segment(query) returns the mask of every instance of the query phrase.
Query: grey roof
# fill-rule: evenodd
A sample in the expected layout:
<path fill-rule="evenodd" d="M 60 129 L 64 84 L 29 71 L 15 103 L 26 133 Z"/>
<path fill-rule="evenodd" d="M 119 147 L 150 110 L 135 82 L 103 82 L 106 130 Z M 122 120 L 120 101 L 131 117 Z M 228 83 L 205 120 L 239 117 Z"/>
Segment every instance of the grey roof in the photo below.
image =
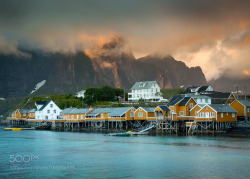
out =
<path fill-rule="evenodd" d="M 155 108 L 151 107 L 140 107 L 143 109 L 147 112 L 154 112 L 155 110 Z"/>
<path fill-rule="evenodd" d="M 131 108 L 132 107 L 120 107 L 118 108 L 113 108 L 111 112 L 108 116 L 110 117 L 117 116 L 121 116 Z"/>
<path fill-rule="evenodd" d="M 75 109 L 70 112 L 70 114 L 81 114 L 86 113 L 91 109 L 87 108 L 78 108 L 80 109 Z"/>
<path fill-rule="evenodd" d="M 71 112 L 72 111 L 76 109 L 77 108 L 67 108 L 61 111 L 61 115 L 66 114 L 70 114 Z"/>
<path fill-rule="evenodd" d="M 136 82 L 131 89 L 131 90 L 144 89 L 148 89 L 154 84 L 159 84 L 155 81 L 145 81 L 143 82 Z M 143 86 L 140 86 L 141 85 Z"/>
<path fill-rule="evenodd" d="M 38 105 L 44 105 L 38 110 L 41 111 L 49 104 L 51 100 L 47 101 L 37 101 L 35 102 L 37 106 Z"/>
<path fill-rule="evenodd" d="M 206 95 L 188 95 L 189 97 L 196 98 L 201 98 L 206 99 L 204 98 L 211 99 L 211 97 Z"/>
<path fill-rule="evenodd" d="M 36 109 L 33 109 L 29 110 L 29 113 L 33 113 L 37 110 Z"/>
<path fill-rule="evenodd" d="M 190 97 L 186 97 L 180 102 L 179 106 L 185 106 L 187 103 L 191 98 Z"/>
<path fill-rule="evenodd" d="M 27 109 L 19 109 L 19 112 L 22 113 L 29 113 L 29 110 Z"/>
<path fill-rule="evenodd" d="M 210 94 L 205 94 L 208 96 L 214 99 L 228 99 L 231 94 L 231 93 L 218 92 L 214 92 Z"/>
<path fill-rule="evenodd" d="M 233 113 L 237 113 L 234 109 L 227 105 L 223 104 L 210 104 L 209 106 L 218 112 L 224 112 Z"/>
<path fill-rule="evenodd" d="M 166 106 L 158 106 L 164 111 L 170 111 L 170 109 Z"/>
<path fill-rule="evenodd" d="M 99 108 L 95 109 L 85 116 L 95 116 L 101 113 L 110 113 L 111 112 L 113 108 Z"/>
<path fill-rule="evenodd" d="M 77 94 L 81 93 L 86 91 L 87 90 L 82 90 L 78 92 L 77 93 Z"/>
<path fill-rule="evenodd" d="M 181 101 L 184 97 L 180 95 L 176 95 L 178 96 L 172 96 L 169 101 L 167 105 L 170 106 L 172 106 Z"/>
<path fill-rule="evenodd" d="M 245 104 L 245 100 L 238 100 L 241 104 L 248 107 L 249 105 L 250 107 L 250 101 L 248 100 L 247 99 Z"/>

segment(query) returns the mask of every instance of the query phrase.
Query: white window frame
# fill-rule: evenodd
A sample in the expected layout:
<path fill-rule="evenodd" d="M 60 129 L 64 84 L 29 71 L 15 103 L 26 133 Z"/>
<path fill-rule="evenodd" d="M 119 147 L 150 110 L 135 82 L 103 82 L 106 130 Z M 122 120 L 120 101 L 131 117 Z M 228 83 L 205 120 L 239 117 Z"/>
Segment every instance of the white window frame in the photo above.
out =
<path fill-rule="evenodd" d="M 193 103 L 190 103 L 189 106 L 191 110 L 193 107 Z"/>
<path fill-rule="evenodd" d="M 200 117 L 204 117 L 204 112 L 201 112 L 200 115 Z"/>
<path fill-rule="evenodd" d="M 71 119 L 74 119 L 74 115 L 71 115 Z"/>
<path fill-rule="evenodd" d="M 214 115 L 214 112 L 210 112 L 210 116 L 212 117 L 216 117 Z"/>
<path fill-rule="evenodd" d="M 47 110 L 48 115 L 50 112 L 50 110 Z"/>
<path fill-rule="evenodd" d="M 232 113 L 232 117 L 235 118 L 235 113 Z"/>
<path fill-rule="evenodd" d="M 53 104 L 50 104 L 51 109 L 53 106 Z"/>
<path fill-rule="evenodd" d="M 195 111 L 195 116 L 198 116 L 198 111 Z"/>
<path fill-rule="evenodd" d="M 221 118 L 223 118 L 223 113 L 221 113 Z"/>
<path fill-rule="evenodd" d="M 81 115 L 81 119 L 83 119 L 83 115 Z"/>
<path fill-rule="evenodd" d="M 139 117 L 143 117 L 143 113 L 141 112 L 139 112 L 138 115 Z"/>
<path fill-rule="evenodd" d="M 204 117 L 209 118 L 209 112 L 204 113 L 207 115 Z"/>
<path fill-rule="evenodd" d="M 54 110 L 54 113 L 56 113 L 56 110 Z"/>
<path fill-rule="evenodd" d="M 134 117 L 134 113 L 130 113 L 130 117 Z"/>
<path fill-rule="evenodd" d="M 179 115 L 182 116 L 184 116 L 184 111 L 179 111 Z"/>

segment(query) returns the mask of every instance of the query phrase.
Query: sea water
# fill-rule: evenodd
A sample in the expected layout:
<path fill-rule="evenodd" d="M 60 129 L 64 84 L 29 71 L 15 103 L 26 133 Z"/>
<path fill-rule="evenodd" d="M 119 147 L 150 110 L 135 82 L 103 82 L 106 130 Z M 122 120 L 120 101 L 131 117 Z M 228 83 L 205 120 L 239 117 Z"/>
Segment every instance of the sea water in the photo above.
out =
<path fill-rule="evenodd" d="M 52 131 L 40 131 L 36 130 L 24 131 L 5 131 L 0 127 L 0 178 L 250 178 L 250 137 L 206 136 L 142 136 L 122 137 L 110 136 L 99 133 L 56 132 Z"/>

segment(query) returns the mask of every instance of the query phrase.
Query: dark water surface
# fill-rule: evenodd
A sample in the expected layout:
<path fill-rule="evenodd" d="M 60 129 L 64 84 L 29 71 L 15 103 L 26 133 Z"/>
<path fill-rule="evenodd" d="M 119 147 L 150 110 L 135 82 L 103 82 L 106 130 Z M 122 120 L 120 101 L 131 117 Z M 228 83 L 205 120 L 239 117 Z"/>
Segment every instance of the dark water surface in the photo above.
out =
<path fill-rule="evenodd" d="M 173 136 L 146 136 L 124 137 L 107 136 L 103 134 L 43 131 L 5 131 L 0 127 L 0 178 L 102 178 L 250 178 L 250 137 L 225 137 L 219 136 L 215 137 L 197 136 L 185 136 L 181 137 Z"/>

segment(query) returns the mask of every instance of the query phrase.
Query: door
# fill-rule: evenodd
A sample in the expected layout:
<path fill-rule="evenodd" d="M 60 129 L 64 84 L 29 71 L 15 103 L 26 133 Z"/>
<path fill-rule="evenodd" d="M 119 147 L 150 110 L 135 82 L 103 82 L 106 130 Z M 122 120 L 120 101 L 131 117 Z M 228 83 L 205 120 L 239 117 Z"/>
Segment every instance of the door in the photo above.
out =
<path fill-rule="evenodd" d="M 206 118 L 209 118 L 209 112 L 206 112 Z"/>

